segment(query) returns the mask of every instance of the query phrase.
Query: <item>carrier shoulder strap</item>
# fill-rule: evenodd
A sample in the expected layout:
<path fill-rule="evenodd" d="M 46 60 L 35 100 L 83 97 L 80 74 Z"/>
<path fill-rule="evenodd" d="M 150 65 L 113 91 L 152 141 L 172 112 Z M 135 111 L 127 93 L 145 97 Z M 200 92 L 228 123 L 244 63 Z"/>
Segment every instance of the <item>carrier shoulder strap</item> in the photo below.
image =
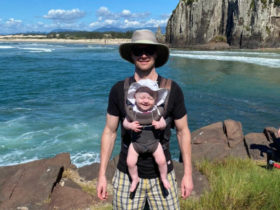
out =
<path fill-rule="evenodd" d="M 127 77 L 124 81 L 124 101 L 126 105 L 126 103 L 128 91 L 132 78 L 131 77 Z"/>
<path fill-rule="evenodd" d="M 161 76 L 160 86 L 159 84 L 160 88 L 168 89 L 166 90 L 168 90 L 168 94 L 165 100 L 164 109 L 164 117 L 166 117 L 165 114 L 166 116 L 166 112 L 169 100 L 170 92 L 171 88 L 172 80 L 162 77 Z"/>
<path fill-rule="evenodd" d="M 129 108 L 127 104 L 128 103 L 127 100 L 128 91 L 129 87 L 132 82 L 133 78 L 131 77 L 127 77 L 124 81 L 124 108 L 126 113 L 129 113 Z"/>

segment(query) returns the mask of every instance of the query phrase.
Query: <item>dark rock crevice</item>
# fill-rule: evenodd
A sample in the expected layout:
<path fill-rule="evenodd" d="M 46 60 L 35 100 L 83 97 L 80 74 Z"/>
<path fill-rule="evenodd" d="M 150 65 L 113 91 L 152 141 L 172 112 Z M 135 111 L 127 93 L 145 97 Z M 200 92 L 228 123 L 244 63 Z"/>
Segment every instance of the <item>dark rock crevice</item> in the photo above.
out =
<path fill-rule="evenodd" d="M 234 16 L 237 16 L 238 18 L 238 2 L 237 0 L 234 2 L 229 1 L 228 8 L 228 14 L 227 18 L 226 33 L 227 41 L 229 45 L 232 45 L 233 36 L 234 26 L 235 28 Z"/>
<path fill-rule="evenodd" d="M 64 167 L 61 167 L 59 170 L 57 177 L 55 181 L 52 186 L 51 193 L 52 193 L 57 184 L 61 181 L 64 170 Z"/>
<path fill-rule="evenodd" d="M 221 15 L 222 13 L 221 18 L 219 30 L 219 34 L 224 34 L 224 30 L 225 20 L 225 7 L 226 9 L 225 4 L 225 0 L 222 0 Z"/>

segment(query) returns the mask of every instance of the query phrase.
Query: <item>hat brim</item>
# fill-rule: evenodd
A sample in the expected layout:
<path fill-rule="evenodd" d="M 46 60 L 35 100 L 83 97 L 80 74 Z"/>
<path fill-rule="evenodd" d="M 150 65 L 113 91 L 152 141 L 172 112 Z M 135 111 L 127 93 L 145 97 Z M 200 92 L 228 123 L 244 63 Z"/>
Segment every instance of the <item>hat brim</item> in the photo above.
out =
<path fill-rule="evenodd" d="M 169 49 L 166 45 L 158 43 L 152 43 L 146 42 L 142 41 L 144 42 L 125 43 L 120 45 L 119 48 L 119 52 L 122 58 L 134 64 L 131 54 L 132 47 L 139 45 L 146 45 L 155 46 L 156 48 L 157 57 L 155 63 L 155 67 L 159 67 L 163 65 L 168 61 L 169 55 Z"/>

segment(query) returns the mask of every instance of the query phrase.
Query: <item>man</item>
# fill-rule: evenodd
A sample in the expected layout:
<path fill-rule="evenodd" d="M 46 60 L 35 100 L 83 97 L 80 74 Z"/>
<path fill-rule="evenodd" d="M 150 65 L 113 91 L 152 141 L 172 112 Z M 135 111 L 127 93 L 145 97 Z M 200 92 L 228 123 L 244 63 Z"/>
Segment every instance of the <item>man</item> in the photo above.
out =
<path fill-rule="evenodd" d="M 155 132 L 162 132 L 160 135 L 160 140 L 163 146 L 168 168 L 168 178 L 171 188 L 167 191 L 162 186 L 159 175 L 158 168 L 152 155 L 140 155 L 137 164 L 140 181 L 136 189 L 132 195 L 129 191 L 131 179 L 129 178 L 126 160 L 128 148 L 131 142 L 131 133 L 122 127 L 122 143 L 121 150 L 117 167 L 113 180 L 114 195 L 113 196 L 113 205 L 114 209 L 143 209 L 146 201 L 146 199 L 151 209 L 179 209 L 179 205 L 177 191 L 177 186 L 169 149 L 170 129 L 173 123 L 176 128 L 176 133 L 182 156 L 184 167 L 184 174 L 181 184 L 181 194 L 182 198 L 187 198 L 190 194 L 193 188 L 191 158 L 191 136 L 187 121 L 187 115 L 182 90 L 176 83 L 172 81 L 170 92 L 167 103 L 166 118 L 170 119 L 164 131 L 155 130 Z M 133 33 L 131 42 L 120 45 L 119 51 L 122 58 L 134 64 L 135 68 L 134 75 L 128 80 L 132 83 L 144 79 L 150 79 L 156 81 L 160 84 L 163 79 L 156 71 L 156 67 L 160 67 L 167 62 L 169 55 L 169 50 L 167 46 L 158 43 L 153 32 L 146 30 L 138 30 Z M 97 190 L 98 197 L 102 200 L 107 199 L 107 182 L 105 174 L 106 170 L 114 145 L 117 133 L 118 124 L 124 120 L 126 115 L 125 108 L 125 101 L 126 89 L 125 81 L 120 81 L 113 86 L 110 93 L 107 111 L 106 124 L 102 135 L 101 144 L 100 165 Z"/>

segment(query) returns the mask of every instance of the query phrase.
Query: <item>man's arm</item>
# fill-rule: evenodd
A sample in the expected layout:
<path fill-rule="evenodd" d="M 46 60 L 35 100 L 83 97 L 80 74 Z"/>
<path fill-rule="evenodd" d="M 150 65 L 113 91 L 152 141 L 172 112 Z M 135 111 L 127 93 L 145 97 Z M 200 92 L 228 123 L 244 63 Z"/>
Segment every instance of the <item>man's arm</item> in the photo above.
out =
<path fill-rule="evenodd" d="M 188 129 L 187 115 L 186 115 L 180 119 L 176 120 L 175 121 L 176 130 L 177 134 L 177 137 L 180 148 L 183 161 L 184 169 L 184 175 L 182 179 L 181 186 L 181 194 L 184 199 L 188 197 L 193 189 L 192 171 L 191 154 L 191 136 L 189 128 Z"/>
<path fill-rule="evenodd" d="M 97 194 L 99 198 L 99 199 L 103 200 L 107 199 L 107 186 L 106 171 L 109 159 L 110 159 L 114 145 L 117 134 L 117 130 L 119 121 L 119 117 L 108 114 L 107 115 L 106 120 L 106 124 L 102 135 L 101 142 L 100 163 L 98 179 L 97 188 Z"/>

